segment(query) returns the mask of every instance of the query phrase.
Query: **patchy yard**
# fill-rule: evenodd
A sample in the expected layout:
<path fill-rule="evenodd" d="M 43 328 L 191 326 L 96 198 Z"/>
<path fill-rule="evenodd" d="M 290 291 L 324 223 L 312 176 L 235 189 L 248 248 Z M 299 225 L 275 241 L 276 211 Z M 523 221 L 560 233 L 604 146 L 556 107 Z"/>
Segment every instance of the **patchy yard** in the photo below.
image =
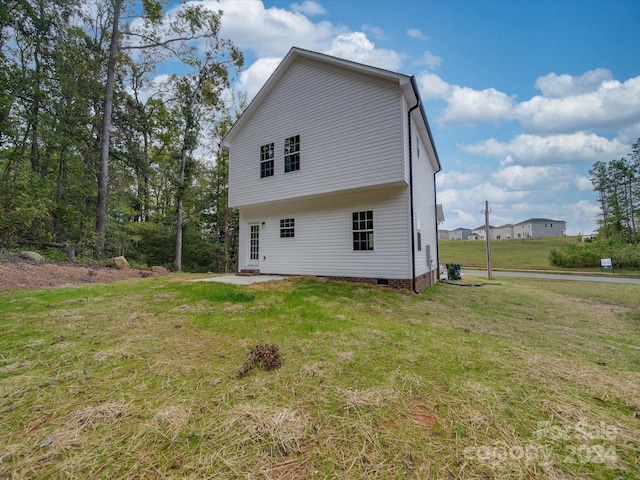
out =
<path fill-rule="evenodd" d="M 246 287 L 189 281 L 190 276 L 173 276 L 80 287 L 0 291 L 0 478 L 236 478 L 261 479 L 344 478 L 414 478 L 631 479 L 640 477 L 640 300 L 637 286 L 513 279 L 476 288 L 441 284 L 419 295 L 335 282 L 294 279 Z M 238 376 L 253 348 L 259 344 L 276 344 L 283 363 L 277 369 L 255 367 Z"/>

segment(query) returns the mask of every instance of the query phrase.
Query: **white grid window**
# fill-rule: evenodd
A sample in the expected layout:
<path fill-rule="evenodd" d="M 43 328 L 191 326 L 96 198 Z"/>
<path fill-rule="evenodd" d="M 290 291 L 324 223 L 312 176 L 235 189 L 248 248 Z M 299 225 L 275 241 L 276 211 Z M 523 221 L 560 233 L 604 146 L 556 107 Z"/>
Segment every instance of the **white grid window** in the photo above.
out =
<path fill-rule="evenodd" d="M 284 169 L 285 173 L 300 170 L 300 135 L 295 136 L 286 138 L 284 141 Z"/>
<path fill-rule="evenodd" d="M 289 218 L 287 219 L 280 219 L 280 238 L 291 238 L 295 236 L 295 218 Z"/>
<path fill-rule="evenodd" d="M 358 212 L 353 212 L 352 215 L 353 243 L 353 251 L 365 251 L 374 249 L 373 232 L 373 211 L 362 211 Z"/>

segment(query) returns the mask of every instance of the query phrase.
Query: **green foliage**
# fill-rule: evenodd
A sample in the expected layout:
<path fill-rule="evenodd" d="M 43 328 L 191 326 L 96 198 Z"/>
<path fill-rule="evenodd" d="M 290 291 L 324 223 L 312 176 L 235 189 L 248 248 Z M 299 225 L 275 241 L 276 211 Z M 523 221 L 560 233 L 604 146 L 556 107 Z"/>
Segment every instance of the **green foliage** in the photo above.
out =
<path fill-rule="evenodd" d="M 236 268 L 236 215 L 227 208 L 228 169 L 217 144 L 234 120 L 238 108 L 219 94 L 229 87 L 229 80 L 242 66 L 242 53 L 228 40 L 218 38 L 222 13 L 185 2 L 172 7 L 162 0 L 100 2 L 99 15 L 91 15 L 94 5 L 90 0 L 14 0 L 0 3 L 0 214 L 0 244 L 7 245 L 28 241 L 69 244 L 81 255 L 95 248 L 105 255 L 124 255 L 134 262 L 171 267 L 176 253 L 177 209 L 184 205 L 184 269 L 195 271 L 228 271 Z M 101 141 L 108 142 L 108 174 L 105 231 L 97 235 L 97 216 L 102 217 L 102 195 L 98 195 L 99 178 L 103 179 Z M 114 8 L 123 9 L 120 49 L 115 61 L 115 77 L 108 68 L 110 35 L 113 30 Z M 155 81 L 157 65 L 169 59 L 183 61 L 188 73 L 160 85 Z M 114 79 L 113 115 L 105 119 L 105 82 Z M 109 138 L 101 134 L 103 126 L 108 124 Z M 209 163 L 219 157 L 223 166 Z M 186 162 L 181 172 L 182 153 Z"/>
<path fill-rule="evenodd" d="M 632 146 L 632 152 L 628 154 L 626 158 L 614 159 L 607 162 L 597 161 L 589 172 L 594 188 L 598 194 L 602 217 L 599 221 L 600 225 L 599 233 L 604 237 L 622 239 L 628 243 L 639 244 L 638 231 L 640 227 L 640 217 L 637 210 L 640 205 L 640 139 Z"/>
<path fill-rule="evenodd" d="M 601 263 L 601 258 L 611 258 L 614 268 L 621 268 L 640 269 L 640 248 L 622 241 L 614 239 L 606 239 L 598 237 L 595 241 L 569 245 L 559 248 L 552 249 L 549 257 L 552 264 L 559 267 L 576 268 L 599 268 Z"/>

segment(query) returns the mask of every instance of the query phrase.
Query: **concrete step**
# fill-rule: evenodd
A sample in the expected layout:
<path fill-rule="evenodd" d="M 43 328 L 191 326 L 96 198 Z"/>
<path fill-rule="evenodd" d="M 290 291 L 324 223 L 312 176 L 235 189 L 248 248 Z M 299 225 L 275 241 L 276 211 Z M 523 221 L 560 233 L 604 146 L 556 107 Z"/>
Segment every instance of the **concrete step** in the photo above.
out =
<path fill-rule="evenodd" d="M 256 269 L 243 269 L 239 272 L 235 274 L 238 276 L 256 276 L 260 275 L 260 270 Z"/>

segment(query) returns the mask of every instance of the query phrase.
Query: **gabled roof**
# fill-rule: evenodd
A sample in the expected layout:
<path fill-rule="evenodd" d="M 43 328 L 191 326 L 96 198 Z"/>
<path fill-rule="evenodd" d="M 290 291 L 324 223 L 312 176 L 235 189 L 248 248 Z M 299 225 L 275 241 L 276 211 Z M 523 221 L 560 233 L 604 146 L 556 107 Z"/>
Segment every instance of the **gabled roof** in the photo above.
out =
<path fill-rule="evenodd" d="M 530 219 L 520 222 L 514 225 L 519 225 L 531 223 L 567 223 L 561 220 L 556 220 L 541 218 L 530 218 Z"/>
<path fill-rule="evenodd" d="M 485 225 L 482 225 L 476 228 L 472 229 L 473 231 L 480 230 L 485 230 Z M 496 228 L 495 226 L 489 225 L 489 229 L 493 229 Z"/>
<path fill-rule="evenodd" d="M 292 64 L 299 58 L 305 58 L 392 81 L 397 82 L 411 106 L 418 104 L 422 125 L 418 124 L 429 139 L 437 164 L 437 172 L 442 168 L 416 83 L 415 77 L 323 54 L 296 47 L 292 47 L 285 57 L 223 139 L 220 145 L 224 149 L 230 148 L 231 142 L 240 130 L 262 103 Z"/>

